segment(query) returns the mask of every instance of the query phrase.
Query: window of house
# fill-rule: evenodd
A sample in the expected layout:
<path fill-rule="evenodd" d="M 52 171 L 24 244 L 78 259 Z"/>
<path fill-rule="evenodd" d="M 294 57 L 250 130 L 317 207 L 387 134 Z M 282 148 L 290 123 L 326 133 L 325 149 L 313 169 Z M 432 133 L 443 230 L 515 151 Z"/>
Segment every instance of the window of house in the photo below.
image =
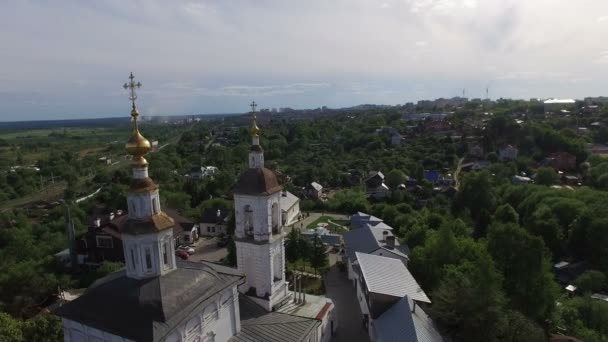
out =
<path fill-rule="evenodd" d="M 208 226 L 207 228 L 207 232 L 210 233 L 211 231 L 211 227 Z"/>
<path fill-rule="evenodd" d="M 212 233 L 215 233 L 216 231 L 215 227 L 211 227 Z"/>
<path fill-rule="evenodd" d="M 113 248 L 113 241 L 111 236 L 96 236 L 96 243 L 98 248 Z"/>
<path fill-rule="evenodd" d="M 166 242 L 164 243 L 163 244 L 163 261 L 166 266 L 168 263 L 168 243 Z"/>
<path fill-rule="evenodd" d="M 145 257 L 146 269 L 147 271 L 151 271 L 152 269 L 152 260 L 151 251 L 149 247 L 145 248 Z"/>
<path fill-rule="evenodd" d="M 135 249 L 133 248 L 130 249 L 131 257 L 131 265 L 133 270 L 136 270 L 136 256 Z"/>
<path fill-rule="evenodd" d="M 153 214 L 156 214 L 157 213 L 156 198 L 152 198 L 152 210 Z"/>

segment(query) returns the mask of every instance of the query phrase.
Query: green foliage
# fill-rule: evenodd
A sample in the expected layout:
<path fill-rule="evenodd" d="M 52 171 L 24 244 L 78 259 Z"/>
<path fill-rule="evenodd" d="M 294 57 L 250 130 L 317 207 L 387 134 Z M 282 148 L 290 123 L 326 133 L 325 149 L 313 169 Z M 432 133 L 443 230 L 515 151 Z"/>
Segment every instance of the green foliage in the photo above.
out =
<path fill-rule="evenodd" d="M 574 282 L 578 289 L 581 293 L 590 293 L 599 291 L 606 287 L 607 283 L 606 284 L 607 279 L 605 274 L 601 272 L 594 270 L 588 270 L 579 276 Z"/>
<path fill-rule="evenodd" d="M 510 300 L 510 305 L 515 309 L 538 321 L 550 316 L 557 296 L 558 288 L 553 279 L 550 263 L 545 254 L 545 248 L 542 239 L 531 235 L 514 223 L 507 224 L 495 224 L 490 229 L 487 242 L 489 250 L 498 268 L 505 277 L 504 282 L 504 289 Z"/>
<path fill-rule="evenodd" d="M 577 337 L 586 342 L 604 342 L 608 341 L 608 304 L 604 302 L 582 297 L 577 297 L 560 302 L 562 303 L 558 308 L 556 316 L 558 326 L 563 327 L 569 334 Z"/>
<path fill-rule="evenodd" d="M 0 342 L 60 342 L 64 340 L 61 320 L 56 316 L 49 314 L 42 314 L 26 321 L 21 321 L 13 318 L 8 314 L 0 312 Z"/>
<path fill-rule="evenodd" d="M 504 296 L 501 290 L 501 277 L 494 267 L 491 257 L 485 252 L 478 255 L 474 260 L 464 262 L 457 266 L 453 265 L 445 268 L 445 275 L 432 293 L 433 297 L 433 305 L 430 312 L 436 320 L 449 328 L 457 339 L 465 341 L 492 341 L 497 339 L 503 318 L 501 310 L 504 302 Z"/>
<path fill-rule="evenodd" d="M 500 222 L 505 223 L 518 223 L 519 219 L 518 213 L 517 212 L 511 205 L 507 203 L 502 205 L 497 208 L 495 213 L 494 215 L 494 219 Z"/>
<path fill-rule="evenodd" d="M 59 342 L 63 341 L 63 331 L 61 319 L 51 314 L 43 314 L 35 317 L 22 323 L 21 327 L 23 334 L 24 340 L 30 342 Z"/>
<path fill-rule="evenodd" d="M 9 315 L 5 313 L 0 312 L 0 342 L 18 342 L 25 341 L 20 326 L 20 322 L 14 319 Z"/>
<path fill-rule="evenodd" d="M 552 168 L 548 167 L 542 167 L 537 170 L 537 173 L 535 178 L 535 182 L 540 185 L 553 185 L 558 183 L 559 182 L 559 178 L 557 174 Z"/>

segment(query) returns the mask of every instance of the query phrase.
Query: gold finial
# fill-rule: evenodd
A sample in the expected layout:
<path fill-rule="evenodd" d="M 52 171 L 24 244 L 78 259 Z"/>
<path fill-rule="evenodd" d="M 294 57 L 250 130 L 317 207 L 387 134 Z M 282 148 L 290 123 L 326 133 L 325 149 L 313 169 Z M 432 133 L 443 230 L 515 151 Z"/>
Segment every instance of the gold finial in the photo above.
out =
<path fill-rule="evenodd" d="M 133 164 L 139 166 L 143 166 L 147 165 L 147 161 L 142 157 L 151 150 L 151 143 L 139 132 L 138 125 L 138 118 L 139 114 L 136 107 L 135 101 L 137 98 L 136 89 L 141 88 L 142 84 L 139 82 L 135 82 L 133 73 L 131 72 L 129 77 L 129 81 L 123 85 L 124 90 L 129 90 L 129 98 L 132 103 L 131 115 L 133 123 L 133 133 L 125 145 L 127 152 L 133 156 Z"/>
<path fill-rule="evenodd" d="M 250 105 L 252 110 L 251 112 L 253 116 L 253 120 L 251 130 L 251 134 L 254 138 L 255 137 L 259 136 L 260 132 L 260 130 L 258 126 L 257 125 L 257 119 L 255 110 L 257 106 L 257 105 L 254 100 L 252 102 Z"/>

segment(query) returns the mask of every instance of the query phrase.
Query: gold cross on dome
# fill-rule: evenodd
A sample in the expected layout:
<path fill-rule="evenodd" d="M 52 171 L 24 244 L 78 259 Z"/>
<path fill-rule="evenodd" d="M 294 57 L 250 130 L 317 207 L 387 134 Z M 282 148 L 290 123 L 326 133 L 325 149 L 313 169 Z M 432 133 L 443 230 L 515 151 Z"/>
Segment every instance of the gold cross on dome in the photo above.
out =
<path fill-rule="evenodd" d="M 136 89 L 137 89 L 141 88 L 142 84 L 139 82 L 135 82 L 133 73 L 131 71 L 129 78 L 129 82 L 125 83 L 124 83 L 123 87 L 125 90 L 129 90 L 129 98 L 132 102 L 133 108 L 135 108 L 135 101 L 137 98 Z"/>

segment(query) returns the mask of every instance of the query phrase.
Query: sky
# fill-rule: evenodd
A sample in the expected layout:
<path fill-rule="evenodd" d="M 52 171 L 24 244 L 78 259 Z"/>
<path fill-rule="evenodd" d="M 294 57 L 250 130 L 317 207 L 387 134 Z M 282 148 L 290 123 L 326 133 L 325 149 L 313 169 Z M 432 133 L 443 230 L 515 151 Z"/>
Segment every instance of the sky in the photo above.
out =
<path fill-rule="evenodd" d="M 143 85 L 139 93 L 138 106 L 142 115 L 158 116 L 246 112 L 254 99 L 261 108 L 289 107 L 293 108 L 344 107 L 367 103 L 392 105 L 425 99 L 460 96 L 463 90 L 468 98 L 483 97 L 488 86 L 490 98 L 579 98 L 608 94 L 608 1 L 602 0 L 219 0 L 95 0 L 2 0 L 0 4 L 0 121 L 67 119 L 128 116 L 130 108 L 127 92 L 121 88 L 131 71 Z"/>

